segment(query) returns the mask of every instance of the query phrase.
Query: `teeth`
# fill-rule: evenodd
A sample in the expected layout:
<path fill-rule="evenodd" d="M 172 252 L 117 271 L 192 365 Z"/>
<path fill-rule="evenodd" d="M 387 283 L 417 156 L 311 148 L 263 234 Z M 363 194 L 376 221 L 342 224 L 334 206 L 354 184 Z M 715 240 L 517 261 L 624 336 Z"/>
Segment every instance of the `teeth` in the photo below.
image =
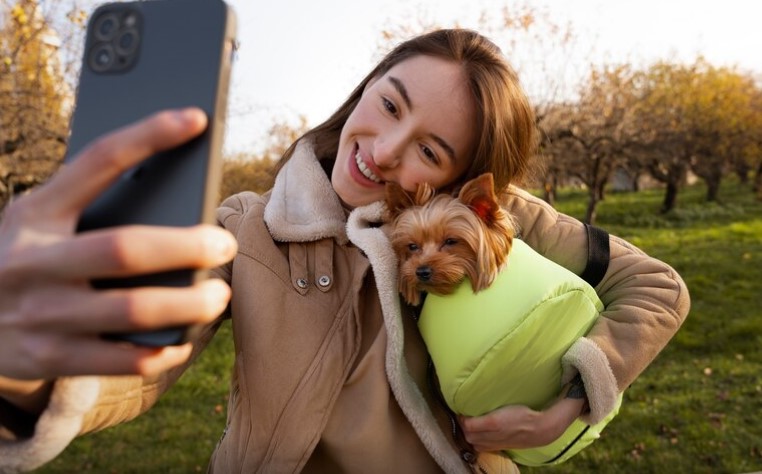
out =
<path fill-rule="evenodd" d="M 365 164 L 362 160 L 359 150 L 355 156 L 355 158 L 358 168 L 365 177 L 372 181 L 376 183 L 381 183 L 381 181 Z"/>

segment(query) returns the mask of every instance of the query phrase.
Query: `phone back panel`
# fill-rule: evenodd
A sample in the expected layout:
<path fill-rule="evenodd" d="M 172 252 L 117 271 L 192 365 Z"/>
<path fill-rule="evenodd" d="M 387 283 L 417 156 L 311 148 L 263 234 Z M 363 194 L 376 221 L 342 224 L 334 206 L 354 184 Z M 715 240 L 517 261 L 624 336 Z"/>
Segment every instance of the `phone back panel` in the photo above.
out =
<path fill-rule="evenodd" d="M 219 0 L 154 0 L 103 5 L 93 13 L 89 24 L 66 160 L 70 160 L 95 138 L 161 110 L 195 106 L 205 111 L 209 119 L 209 126 L 202 136 L 179 148 L 155 155 L 124 174 L 82 214 L 78 231 L 128 224 L 187 226 L 211 221 L 221 177 L 220 151 L 224 133 L 225 105 L 235 33 L 234 17 L 225 3 Z M 113 28 L 123 28 L 115 34 Z"/>

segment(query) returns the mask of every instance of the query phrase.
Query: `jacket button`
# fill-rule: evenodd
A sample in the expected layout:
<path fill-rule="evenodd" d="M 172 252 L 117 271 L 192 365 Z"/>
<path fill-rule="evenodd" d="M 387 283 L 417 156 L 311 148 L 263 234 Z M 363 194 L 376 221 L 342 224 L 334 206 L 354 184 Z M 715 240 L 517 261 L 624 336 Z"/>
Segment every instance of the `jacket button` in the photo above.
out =
<path fill-rule="evenodd" d="M 330 278 L 331 277 L 323 275 L 325 276 L 321 276 L 318 280 L 318 284 L 322 287 L 327 287 L 329 284 L 330 286 L 331 280 Z"/>
<path fill-rule="evenodd" d="M 296 280 L 296 283 L 299 288 L 303 289 L 307 288 L 308 284 L 307 280 L 303 278 L 300 278 Z"/>

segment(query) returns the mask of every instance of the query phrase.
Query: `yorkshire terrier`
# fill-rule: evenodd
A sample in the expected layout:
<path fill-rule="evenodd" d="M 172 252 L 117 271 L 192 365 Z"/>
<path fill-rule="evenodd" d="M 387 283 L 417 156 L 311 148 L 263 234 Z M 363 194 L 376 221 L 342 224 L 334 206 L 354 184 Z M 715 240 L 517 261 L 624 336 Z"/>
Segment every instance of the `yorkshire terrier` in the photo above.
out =
<path fill-rule="evenodd" d="M 511 217 L 497 202 L 492 173 L 486 173 L 462 185 L 457 195 L 437 194 L 431 186 L 425 183 L 421 184 L 414 193 L 409 193 L 395 183 L 386 183 L 386 202 L 392 224 L 391 241 L 399 263 L 399 291 L 406 301 L 415 306 L 420 305 L 423 292 L 444 295 L 452 293 L 464 279 L 468 278 L 475 293 L 489 287 L 506 262 L 512 246 L 516 228 Z"/>

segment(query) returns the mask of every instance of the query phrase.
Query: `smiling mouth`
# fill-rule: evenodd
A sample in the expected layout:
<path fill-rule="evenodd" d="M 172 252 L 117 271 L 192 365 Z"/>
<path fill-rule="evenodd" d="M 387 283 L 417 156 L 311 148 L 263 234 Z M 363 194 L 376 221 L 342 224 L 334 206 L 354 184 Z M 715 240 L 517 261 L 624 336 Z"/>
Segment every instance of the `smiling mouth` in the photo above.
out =
<path fill-rule="evenodd" d="M 367 166 L 363 161 L 359 151 L 355 152 L 355 160 L 358 168 L 362 175 L 371 181 L 378 184 L 382 183 L 381 179 L 376 176 Z"/>

